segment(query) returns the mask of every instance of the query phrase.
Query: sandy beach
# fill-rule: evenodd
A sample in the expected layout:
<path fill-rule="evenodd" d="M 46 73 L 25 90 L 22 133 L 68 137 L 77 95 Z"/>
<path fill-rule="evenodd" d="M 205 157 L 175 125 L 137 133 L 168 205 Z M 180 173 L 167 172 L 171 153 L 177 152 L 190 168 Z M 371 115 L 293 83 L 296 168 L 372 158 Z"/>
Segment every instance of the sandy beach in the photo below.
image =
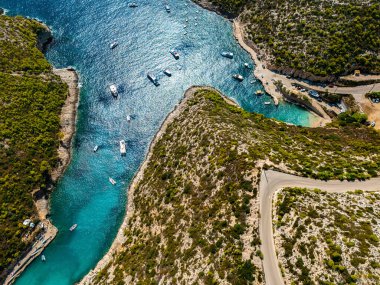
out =
<path fill-rule="evenodd" d="M 53 182 L 56 182 L 63 173 L 70 161 L 71 155 L 71 142 L 76 130 L 76 121 L 77 107 L 79 100 L 78 77 L 74 69 L 68 68 L 62 69 L 54 69 L 53 72 L 60 77 L 68 86 L 68 95 L 62 108 L 60 118 L 60 131 L 62 134 L 58 151 L 59 162 L 56 168 L 52 171 L 51 175 Z M 47 217 L 49 213 L 49 200 L 44 197 L 35 201 L 35 204 L 40 221 L 40 222 L 37 226 L 43 225 L 41 234 L 30 249 L 20 261 L 13 267 L 11 272 L 6 279 L 4 285 L 12 284 L 15 280 L 35 258 L 39 256 L 48 245 L 55 237 L 58 231 L 56 227 L 51 222 Z M 53 187 L 53 186 L 52 184 L 50 191 Z"/>

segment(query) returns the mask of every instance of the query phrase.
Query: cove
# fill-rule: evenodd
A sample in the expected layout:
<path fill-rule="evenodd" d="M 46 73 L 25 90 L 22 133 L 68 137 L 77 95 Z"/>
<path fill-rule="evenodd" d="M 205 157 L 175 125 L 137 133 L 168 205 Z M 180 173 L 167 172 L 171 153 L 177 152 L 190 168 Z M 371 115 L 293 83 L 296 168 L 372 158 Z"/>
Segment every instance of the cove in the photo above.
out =
<path fill-rule="evenodd" d="M 69 0 L 65 1 L 51 0 L 0 0 L 0 6 L 8 9 L 10 15 L 22 15 L 39 19 L 52 28 L 55 39 L 46 56 L 55 67 L 74 66 L 80 75 L 82 85 L 76 135 L 73 144 L 72 161 L 51 196 L 51 219 L 59 231 L 57 237 L 45 251 L 46 263 L 37 258 L 15 283 L 25 285 L 44 284 L 55 285 L 72 284 L 80 280 L 103 256 L 113 241 L 124 215 L 127 196 L 126 190 L 131 179 L 141 163 L 152 139 L 166 116 L 181 99 L 186 89 L 193 85 L 209 85 L 218 89 L 241 105 L 244 109 L 299 125 L 308 125 L 311 114 L 296 106 L 284 103 L 277 107 L 263 105 L 270 97 L 254 95 L 255 91 L 263 87 L 258 83 L 251 84 L 253 71 L 244 68 L 243 63 L 253 64 L 249 56 L 238 44 L 233 37 L 231 23 L 225 19 L 199 7 L 189 1 L 170 0 L 171 13 L 166 13 L 164 2 L 143 0 L 138 2 L 139 8 L 130 9 L 126 0 Z M 108 86 L 113 83 L 120 85 L 120 95 L 115 101 L 110 94 Z M 145 77 L 149 71 L 159 78 L 161 85 L 157 88 Z M 120 157 L 119 144 L 120 139 L 127 140 L 127 157 Z M 239 72 L 247 78 L 241 83 L 235 81 L 230 75 Z M 182 57 L 176 61 L 169 53 L 170 48 L 176 48 Z M 234 53 L 234 60 L 221 57 L 220 52 L 226 50 Z M 116 39 L 120 45 L 111 51 L 108 45 Z M 166 68 L 172 71 L 173 77 L 166 77 L 161 71 Z M 118 183 L 114 186 L 109 184 L 108 177 L 113 177 Z M 68 230 L 73 223 L 79 224 L 74 233 Z M 93 153 L 93 145 L 99 145 L 98 153 Z M 132 122 L 128 123 L 126 119 L 127 115 L 132 115 Z"/>

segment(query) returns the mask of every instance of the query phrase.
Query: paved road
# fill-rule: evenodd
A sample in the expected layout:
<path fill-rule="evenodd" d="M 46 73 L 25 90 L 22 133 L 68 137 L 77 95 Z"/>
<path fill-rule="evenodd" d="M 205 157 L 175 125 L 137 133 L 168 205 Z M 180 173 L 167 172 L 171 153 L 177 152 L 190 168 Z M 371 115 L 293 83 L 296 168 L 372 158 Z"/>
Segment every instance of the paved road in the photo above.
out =
<path fill-rule="evenodd" d="M 263 171 L 261 175 L 260 190 L 260 226 L 261 250 L 264 256 L 263 263 L 266 284 L 271 285 L 282 285 L 284 284 L 279 267 L 274 244 L 272 222 L 272 203 L 273 193 L 277 190 L 286 187 L 292 187 L 317 188 L 329 192 L 336 192 L 340 193 L 359 189 L 366 191 L 373 191 L 380 190 L 380 178 L 374 178 L 370 180 L 350 182 L 333 181 L 323 181 L 300 177 L 270 170 L 268 171 Z"/>

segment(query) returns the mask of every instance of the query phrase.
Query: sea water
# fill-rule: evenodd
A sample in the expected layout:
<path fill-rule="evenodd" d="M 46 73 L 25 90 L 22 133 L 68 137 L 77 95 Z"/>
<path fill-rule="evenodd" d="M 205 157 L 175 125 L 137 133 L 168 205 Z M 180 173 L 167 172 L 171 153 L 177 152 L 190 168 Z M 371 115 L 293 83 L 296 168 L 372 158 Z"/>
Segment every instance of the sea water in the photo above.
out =
<path fill-rule="evenodd" d="M 0 6 L 9 10 L 8 15 L 22 15 L 39 19 L 51 27 L 55 39 L 47 54 L 49 61 L 56 67 L 74 66 L 79 74 L 82 85 L 78 115 L 77 130 L 73 145 L 72 161 L 51 197 L 51 219 L 60 231 L 56 238 L 44 252 L 46 263 L 37 258 L 19 278 L 15 284 L 36 285 L 47 284 L 51 285 L 72 284 L 80 280 L 102 257 L 111 245 L 124 216 L 127 196 L 127 188 L 134 174 L 142 162 L 152 139 L 166 116 L 181 99 L 186 89 L 193 85 L 207 85 L 215 87 L 240 104 L 244 109 L 298 125 L 309 125 L 310 113 L 296 106 L 283 103 L 278 106 L 263 104 L 271 100 L 269 96 L 256 97 L 255 92 L 264 88 L 252 77 L 252 71 L 244 67 L 245 62 L 253 66 L 250 56 L 235 41 L 230 22 L 214 13 L 202 9 L 189 1 L 170 0 L 171 13 L 166 13 L 164 1 L 133 0 L 140 6 L 130 9 L 126 0 L 0 0 Z M 127 142 L 127 156 L 121 157 L 119 151 L 119 142 L 122 138 Z M 109 84 L 118 84 L 120 93 L 115 100 L 109 92 Z M 157 76 L 161 86 L 155 87 L 147 78 L 148 71 Z M 222 58 L 220 54 L 223 50 L 235 53 L 233 59 Z M 168 52 L 174 47 L 180 54 L 180 60 L 175 60 Z M 233 73 L 241 73 L 246 79 L 240 83 L 232 78 Z M 174 74 L 169 78 L 161 72 L 167 68 Z M 108 47 L 114 40 L 120 45 L 112 50 Z M 109 176 L 117 181 L 115 187 L 108 182 Z M 68 228 L 75 223 L 79 226 L 71 233 Z M 126 119 L 128 114 L 133 118 L 129 124 Z M 99 145 L 98 151 L 94 154 L 93 147 Z"/>

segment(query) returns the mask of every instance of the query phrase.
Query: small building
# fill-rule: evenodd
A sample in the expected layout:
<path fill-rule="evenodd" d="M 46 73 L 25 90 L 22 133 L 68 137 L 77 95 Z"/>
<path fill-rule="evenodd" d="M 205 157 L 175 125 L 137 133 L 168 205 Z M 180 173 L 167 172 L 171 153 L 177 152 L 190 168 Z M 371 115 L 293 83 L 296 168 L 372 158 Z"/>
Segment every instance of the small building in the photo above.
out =
<path fill-rule="evenodd" d="M 360 76 L 361 73 L 360 70 L 355 70 L 354 73 L 355 76 Z"/>

